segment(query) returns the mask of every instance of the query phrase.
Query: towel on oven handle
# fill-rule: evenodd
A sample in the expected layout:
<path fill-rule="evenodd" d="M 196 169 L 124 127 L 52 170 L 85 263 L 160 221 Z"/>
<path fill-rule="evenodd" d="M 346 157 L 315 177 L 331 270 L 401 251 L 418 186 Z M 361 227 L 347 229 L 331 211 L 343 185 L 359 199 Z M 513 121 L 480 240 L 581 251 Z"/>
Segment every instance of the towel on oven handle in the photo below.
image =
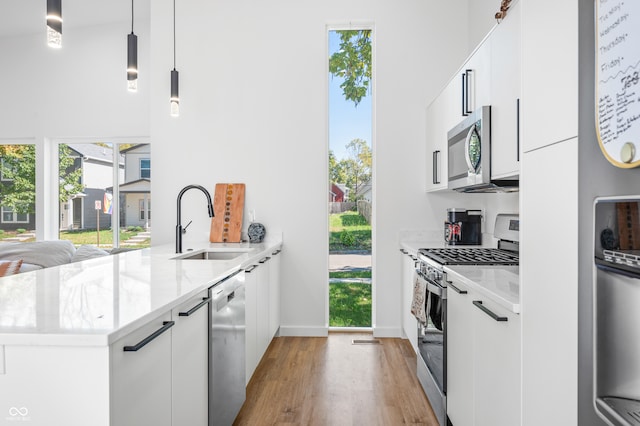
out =
<path fill-rule="evenodd" d="M 413 282 L 413 296 L 411 306 L 411 312 L 423 326 L 427 327 L 427 314 L 426 310 L 429 293 L 427 290 L 427 281 L 419 275 L 417 271 L 414 271 Z"/>

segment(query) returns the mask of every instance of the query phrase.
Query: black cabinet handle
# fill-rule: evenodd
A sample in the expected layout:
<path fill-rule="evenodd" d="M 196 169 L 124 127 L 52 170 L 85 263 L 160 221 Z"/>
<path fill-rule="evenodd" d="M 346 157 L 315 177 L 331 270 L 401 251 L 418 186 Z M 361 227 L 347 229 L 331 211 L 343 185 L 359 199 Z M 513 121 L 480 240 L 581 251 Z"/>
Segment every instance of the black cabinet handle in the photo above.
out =
<path fill-rule="evenodd" d="M 263 264 L 267 262 L 267 261 L 271 259 L 271 257 L 266 257 L 258 261 L 258 263 Z"/>
<path fill-rule="evenodd" d="M 461 294 L 465 294 L 469 293 L 465 290 L 462 290 L 453 285 L 451 281 L 447 281 L 447 287 L 449 287 L 453 289 L 456 293 Z"/>
<path fill-rule="evenodd" d="M 400 249 L 400 252 L 403 254 L 408 254 L 408 252 L 404 249 Z"/>
<path fill-rule="evenodd" d="M 433 183 L 435 184 L 439 184 L 440 182 L 440 171 L 438 165 L 440 162 L 440 151 L 433 151 Z"/>
<path fill-rule="evenodd" d="M 258 267 L 258 265 L 252 265 L 245 269 L 246 274 L 247 273 L 251 273 L 254 269 Z"/>
<path fill-rule="evenodd" d="M 517 135 L 516 133 L 517 153 L 517 159 L 518 163 L 520 161 L 520 157 L 519 153 L 520 149 L 520 99 L 519 97 L 516 101 L 516 127 Z"/>
<path fill-rule="evenodd" d="M 470 73 L 474 72 L 473 71 L 472 69 L 467 69 L 466 68 L 465 73 L 466 79 L 465 77 L 466 86 L 465 95 L 466 93 L 465 100 L 465 107 L 466 115 L 470 114 L 472 112 L 469 108 L 469 99 L 470 89 L 469 91 Z"/>
<path fill-rule="evenodd" d="M 409 255 L 410 257 L 414 262 L 418 260 L 419 259 L 415 256 L 411 255 Z"/>
<path fill-rule="evenodd" d="M 272 256 L 279 255 L 277 254 L 281 253 L 281 250 L 279 249 L 274 252 L 272 252 Z"/>
<path fill-rule="evenodd" d="M 173 321 L 164 321 L 162 327 L 136 344 L 132 346 L 124 346 L 123 350 L 129 352 L 134 352 L 139 350 L 146 345 L 163 333 L 173 326 L 176 323 Z"/>
<path fill-rule="evenodd" d="M 477 300 L 472 302 L 473 304 L 484 312 L 496 321 L 500 322 L 504 322 L 508 321 L 508 318 L 499 316 L 484 306 L 483 307 L 482 301 Z"/>
<path fill-rule="evenodd" d="M 207 298 L 202 298 L 202 300 L 200 303 L 193 307 L 189 310 L 185 312 L 179 312 L 178 316 L 189 316 L 196 312 L 198 310 L 203 306 L 207 304 L 211 301 L 211 297 L 205 297 Z"/>
<path fill-rule="evenodd" d="M 466 82 L 467 74 L 466 72 L 461 75 L 462 88 L 461 93 L 462 94 L 461 101 L 462 116 L 466 116 L 468 115 L 466 111 L 466 94 L 467 84 Z"/>

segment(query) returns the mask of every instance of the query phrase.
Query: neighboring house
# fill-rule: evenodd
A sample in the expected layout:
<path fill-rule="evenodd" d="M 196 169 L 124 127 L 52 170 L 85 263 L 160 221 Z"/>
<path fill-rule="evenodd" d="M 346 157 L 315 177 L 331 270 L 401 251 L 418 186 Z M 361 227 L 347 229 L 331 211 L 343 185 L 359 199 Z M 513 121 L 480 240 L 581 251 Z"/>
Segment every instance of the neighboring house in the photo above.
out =
<path fill-rule="evenodd" d="M 347 199 L 347 194 L 348 190 L 344 184 L 340 184 L 332 183 L 331 186 L 329 196 L 329 202 L 345 202 Z"/>
<path fill-rule="evenodd" d="M 355 199 L 361 200 L 360 199 L 370 202 L 372 201 L 372 188 L 371 179 L 369 179 L 369 180 L 359 186 L 355 194 Z"/>
<path fill-rule="evenodd" d="M 125 168 L 124 183 L 119 186 L 120 198 L 120 214 L 122 226 L 141 226 L 148 229 L 150 227 L 151 215 L 151 199 L 150 195 L 151 175 L 151 169 L 150 144 L 138 144 L 121 151 L 124 157 Z"/>
<path fill-rule="evenodd" d="M 111 215 L 104 212 L 102 207 L 107 189 L 113 182 L 113 149 L 95 144 L 67 144 L 71 151 L 71 155 L 74 159 L 73 169 L 82 169 L 81 182 L 84 186 L 83 192 L 71 196 L 67 201 L 60 203 L 60 229 L 96 229 L 99 220 L 100 228 L 111 228 Z M 118 163 L 120 179 L 124 174 L 124 158 L 120 154 Z M 96 209 L 96 201 L 100 202 L 100 210 Z"/>

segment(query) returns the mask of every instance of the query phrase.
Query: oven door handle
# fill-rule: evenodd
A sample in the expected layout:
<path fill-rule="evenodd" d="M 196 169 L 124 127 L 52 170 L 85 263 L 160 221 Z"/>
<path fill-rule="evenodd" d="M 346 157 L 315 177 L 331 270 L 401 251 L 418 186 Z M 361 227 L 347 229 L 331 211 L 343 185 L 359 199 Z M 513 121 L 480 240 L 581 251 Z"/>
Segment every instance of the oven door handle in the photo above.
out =
<path fill-rule="evenodd" d="M 423 275 L 419 270 L 416 270 L 418 278 L 425 284 L 427 291 L 436 295 L 443 299 L 446 298 L 446 293 L 444 289 L 436 283 Z"/>

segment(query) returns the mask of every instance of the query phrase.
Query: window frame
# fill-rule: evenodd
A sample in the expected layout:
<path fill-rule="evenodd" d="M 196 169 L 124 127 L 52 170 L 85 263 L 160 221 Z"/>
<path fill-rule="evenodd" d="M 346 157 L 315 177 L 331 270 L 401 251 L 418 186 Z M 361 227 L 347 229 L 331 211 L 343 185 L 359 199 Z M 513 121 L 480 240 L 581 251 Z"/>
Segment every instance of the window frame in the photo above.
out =
<path fill-rule="evenodd" d="M 141 179 L 150 179 L 151 177 L 151 159 L 149 158 L 140 158 L 139 161 L 139 175 Z M 143 162 L 144 162 L 147 161 L 148 163 L 148 167 L 143 167 Z M 147 171 L 148 175 L 149 176 L 143 176 L 143 171 Z"/>

